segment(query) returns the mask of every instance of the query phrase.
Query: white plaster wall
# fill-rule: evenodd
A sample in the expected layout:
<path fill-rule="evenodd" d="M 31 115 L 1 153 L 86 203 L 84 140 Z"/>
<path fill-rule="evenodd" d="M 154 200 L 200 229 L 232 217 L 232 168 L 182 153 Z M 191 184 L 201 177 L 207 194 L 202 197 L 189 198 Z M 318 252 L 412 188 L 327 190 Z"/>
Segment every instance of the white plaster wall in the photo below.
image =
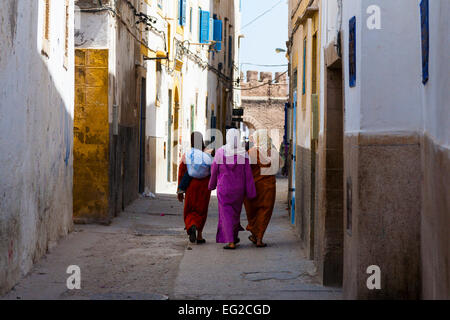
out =
<path fill-rule="evenodd" d="M 339 7 L 338 0 L 321 0 L 322 6 L 322 23 L 323 31 L 325 36 L 323 40 L 326 44 L 334 41 L 339 27 L 340 27 L 339 22 L 340 22 L 338 14 Z"/>
<path fill-rule="evenodd" d="M 76 8 L 76 20 L 77 24 L 75 28 L 75 46 L 79 48 L 107 48 L 109 39 L 108 32 L 108 20 L 109 14 L 106 12 L 90 13 L 86 13 L 78 12 L 79 8 Z"/>
<path fill-rule="evenodd" d="M 424 130 L 434 142 L 446 148 L 450 148 L 450 65 L 449 61 L 450 43 L 449 39 L 450 31 L 450 24 L 449 20 L 450 12 L 450 1 L 444 0 L 430 1 L 430 50 L 429 73 L 429 81 L 425 86 L 421 86 L 422 101 L 423 107 Z"/>
<path fill-rule="evenodd" d="M 411 132 L 420 131 L 422 127 L 422 118 L 420 88 L 421 84 L 421 60 L 419 7 L 416 2 L 407 0 L 392 1 L 386 0 L 381 0 L 376 3 L 381 9 L 381 30 L 369 30 L 366 23 L 369 16 L 366 12 L 367 8 L 375 3 L 369 0 L 351 0 L 343 2 L 343 20 L 344 40 L 343 55 L 345 86 L 345 133 L 360 132 Z M 357 79 L 355 88 L 349 88 L 348 40 L 349 30 L 348 22 L 352 16 L 357 16 Z"/>
<path fill-rule="evenodd" d="M 185 137 L 184 142 L 184 147 L 189 147 L 190 143 L 191 113 L 191 105 L 196 105 L 196 93 L 198 93 L 198 103 L 197 114 L 194 121 L 195 130 L 199 131 L 205 134 L 206 130 L 206 126 L 205 107 L 208 83 L 207 80 L 208 70 L 202 68 L 190 60 L 186 60 L 183 78 L 183 107 L 184 113 L 183 130 L 184 128 L 183 136 Z"/>
<path fill-rule="evenodd" d="M 65 1 L 53 1 L 51 9 L 50 42 L 49 58 L 41 53 L 42 48 L 44 9 L 42 0 L 6 0 L 0 2 L 0 45 L 2 52 L 0 59 L 0 267 L 0 294 L 8 289 L 31 269 L 33 262 L 37 261 L 60 237 L 66 235 L 72 227 L 73 127 L 74 98 L 73 33 L 73 13 L 69 17 L 69 62 L 66 70 L 64 66 L 65 26 Z M 71 0 L 69 12 L 73 12 L 73 1 Z"/>
<path fill-rule="evenodd" d="M 365 13 L 367 8 L 373 4 L 373 0 L 363 0 L 361 9 L 364 18 L 361 22 L 362 29 L 360 41 L 363 49 L 362 53 L 361 78 L 361 111 L 360 128 L 363 132 L 420 131 L 422 121 L 420 96 L 421 80 L 421 51 L 419 7 L 415 1 L 405 0 L 380 0 L 376 2 L 381 9 L 381 17 L 382 21 L 381 30 L 369 30 L 366 25 L 366 20 L 369 15 Z"/>
<path fill-rule="evenodd" d="M 344 45 L 342 49 L 343 59 L 344 84 L 345 107 L 344 123 L 345 133 L 359 132 L 360 128 L 360 116 L 361 94 L 361 79 L 362 57 L 362 49 L 361 45 L 362 33 L 362 27 L 361 0 L 343 0 L 342 23 L 342 28 L 343 32 L 342 37 Z M 349 87 L 349 54 L 348 50 L 349 20 L 354 16 L 356 16 L 357 23 L 356 30 L 356 52 L 357 58 L 356 69 L 356 87 L 352 88 Z"/>
<path fill-rule="evenodd" d="M 206 130 L 205 105 L 208 92 L 208 68 L 205 69 L 186 57 L 183 58 L 184 63 L 182 73 L 183 84 L 182 95 L 183 125 L 183 145 L 184 149 L 189 148 L 190 144 L 191 112 L 191 105 L 196 105 L 196 92 L 198 94 L 197 114 L 194 120 L 194 130 L 199 131 L 205 134 Z M 188 6 L 186 12 L 186 24 L 184 27 L 184 33 L 183 38 L 193 44 L 187 45 L 190 50 L 200 56 L 204 61 L 208 61 L 208 47 L 195 45 L 198 41 L 199 33 L 199 7 L 210 12 L 210 17 L 212 18 L 212 7 L 211 0 L 188 0 Z M 192 33 L 190 26 L 190 14 L 189 7 L 193 7 L 192 26 Z"/>

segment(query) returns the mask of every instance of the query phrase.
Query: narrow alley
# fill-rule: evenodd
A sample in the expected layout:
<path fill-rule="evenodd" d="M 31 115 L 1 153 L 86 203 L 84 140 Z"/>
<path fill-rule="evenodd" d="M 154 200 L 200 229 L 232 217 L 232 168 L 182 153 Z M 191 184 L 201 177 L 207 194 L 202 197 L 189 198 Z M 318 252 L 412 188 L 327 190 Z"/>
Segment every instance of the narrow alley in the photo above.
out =
<path fill-rule="evenodd" d="M 255 300 L 278 299 L 282 300 L 311 299 L 341 299 L 341 289 L 324 287 L 319 284 L 313 262 L 305 259 L 293 229 L 289 223 L 286 205 L 287 179 L 280 178 L 277 182 L 278 189 L 276 206 L 266 240 L 269 245 L 266 249 L 258 249 L 247 240 L 248 232 L 242 232 L 239 249 L 231 252 L 222 249 L 221 245 L 215 243 L 218 213 L 216 197 L 212 198 L 206 227 L 204 235 L 208 242 L 204 245 L 190 244 L 186 235 L 182 217 L 182 206 L 173 195 L 159 193 L 155 199 L 142 197 L 131 204 L 110 226 L 94 225 L 76 225 L 74 232 L 56 246 L 34 266 L 30 274 L 20 281 L 3 299 L 84 299 L 95 300 L 124 299 L 151 300 L 182 299 L 217 300 L 230 299 Z M 81 290 L 68 290 L 66 284 L 67 275 L 66 270 L 69 265 L 78 265 L 81 270 Z M 244 208 L 242 214 L 242 226 L 246 225 Z"/>
<path fill-rule="evenodd" d="M 31 300 L 153 300 L 153 304 L 202 303 L 233 300 L 450 300 L 450 77 L 450 0 L 1 0 L 0 13 L 0 301 Z"/>

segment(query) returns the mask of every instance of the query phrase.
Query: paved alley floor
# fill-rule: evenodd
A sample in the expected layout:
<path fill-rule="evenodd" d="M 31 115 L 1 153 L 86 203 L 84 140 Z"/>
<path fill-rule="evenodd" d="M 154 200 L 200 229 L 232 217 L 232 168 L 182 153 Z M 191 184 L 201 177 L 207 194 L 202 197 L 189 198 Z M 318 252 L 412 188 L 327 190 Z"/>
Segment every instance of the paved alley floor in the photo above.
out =
<path fill-rule="evenodd" d="M 266 235 L 267 248 L 256 248 L 248 240 L 248 231 L 240 234 L 241 243 L 237 250 L 222 250 L 223 245 L 214 243 L 218 217 L 216 197 L 212 197 L 208 219 L 204 233 L 207 243 L 203 245 L 189 244 L 182 220 L 182 206 L 172 194 L 158 194 L 156 199 L 139 198 L 108 226 L 92 225 L 76 225 L 73 232 L 54 247 L 33 268 L 3 299 L 244 299 L 341 299 L 341 290 L 323 287 L 318 283 L 313 263 L 305 259 L 294 231 L 289 222 L 285 201 L 286 180 L 278 180 L 278 198 L 272 219 Z M 66 281 L 69 276 L 66 272 L 69 265 L 78 265 L 81 270 L 81 290 L 67 290 Z M 246 226 L 245 213 L 243 209 L 242 226 Z"/>

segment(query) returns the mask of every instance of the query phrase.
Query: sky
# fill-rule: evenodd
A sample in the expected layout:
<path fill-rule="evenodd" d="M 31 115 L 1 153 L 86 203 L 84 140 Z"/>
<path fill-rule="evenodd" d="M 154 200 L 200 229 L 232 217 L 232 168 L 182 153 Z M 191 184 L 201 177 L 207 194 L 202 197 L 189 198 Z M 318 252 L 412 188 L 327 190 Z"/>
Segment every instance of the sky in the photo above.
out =
<path fill-rule="evenodd" d="M 242 0 L 242 28 L 240 33 L 246 37 L 241 40 L 240 60 L 241 64 L 241 70 L 246 78 L 246 70 L 270 71 L 274 72 L 287 70 L 287 66 L 277 67 L 266 67 L 243 64 L 241 63 L 248 63 L 270 65 L 281 65 L 289 63 L 285 56 L 286 52 L 278 53 L 274 52 L 276 48 L 286 49 L 286 42 L 288 38 L 288 0 L 274 0 Z M 276 4 L 279 4 L 269 12 L 248 26 L 244 26 Z"/>

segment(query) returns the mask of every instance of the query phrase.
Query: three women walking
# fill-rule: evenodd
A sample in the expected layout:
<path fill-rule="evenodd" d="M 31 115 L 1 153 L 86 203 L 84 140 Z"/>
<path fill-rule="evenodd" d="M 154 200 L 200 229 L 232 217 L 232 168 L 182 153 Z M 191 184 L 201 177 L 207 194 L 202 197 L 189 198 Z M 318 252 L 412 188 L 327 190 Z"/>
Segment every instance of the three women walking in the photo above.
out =
<path fill-rule="evenodd" d="M 270 172 L 271 164 L 276 153 L 266 133 L 255 133 L 252 137 L 255 146 L 247 152 L 240 141 L 240 132 L 236 129 L 228 129 L 226 137 L 226 144 L 216 151 L 214 159 L 211 164 L 211 159 L 205 149 L 201 133 L 195 132 L 191 135 L 191 149 L 184 155 L 180 165 L 178 179 L 179 183 L 178 198 L 182 202 L 184 198 L 183 192 L 187 193 L 184 208 L 184 216 L 185 226 L 191 242 L 205 243 L 202 233 L 206 220 L 211 191 L 217 189 L 217 194 L 219 214 L 216 239 L 216 243 L 225 243 L 224 249 L 235 249 L 240 240 L 239 232 L 244 230 L 241 225 L 240 220 L 242 208 L 245 202 L 248 223 L 247 230 L 251 232 L 250 240 L 258 247 L 266 247 L 263 237 L 271 217 L 274 206 L 276 190 L 275 172 Z M 197 165 L 194 169 L 192 162 L 195 157 Z"/>

